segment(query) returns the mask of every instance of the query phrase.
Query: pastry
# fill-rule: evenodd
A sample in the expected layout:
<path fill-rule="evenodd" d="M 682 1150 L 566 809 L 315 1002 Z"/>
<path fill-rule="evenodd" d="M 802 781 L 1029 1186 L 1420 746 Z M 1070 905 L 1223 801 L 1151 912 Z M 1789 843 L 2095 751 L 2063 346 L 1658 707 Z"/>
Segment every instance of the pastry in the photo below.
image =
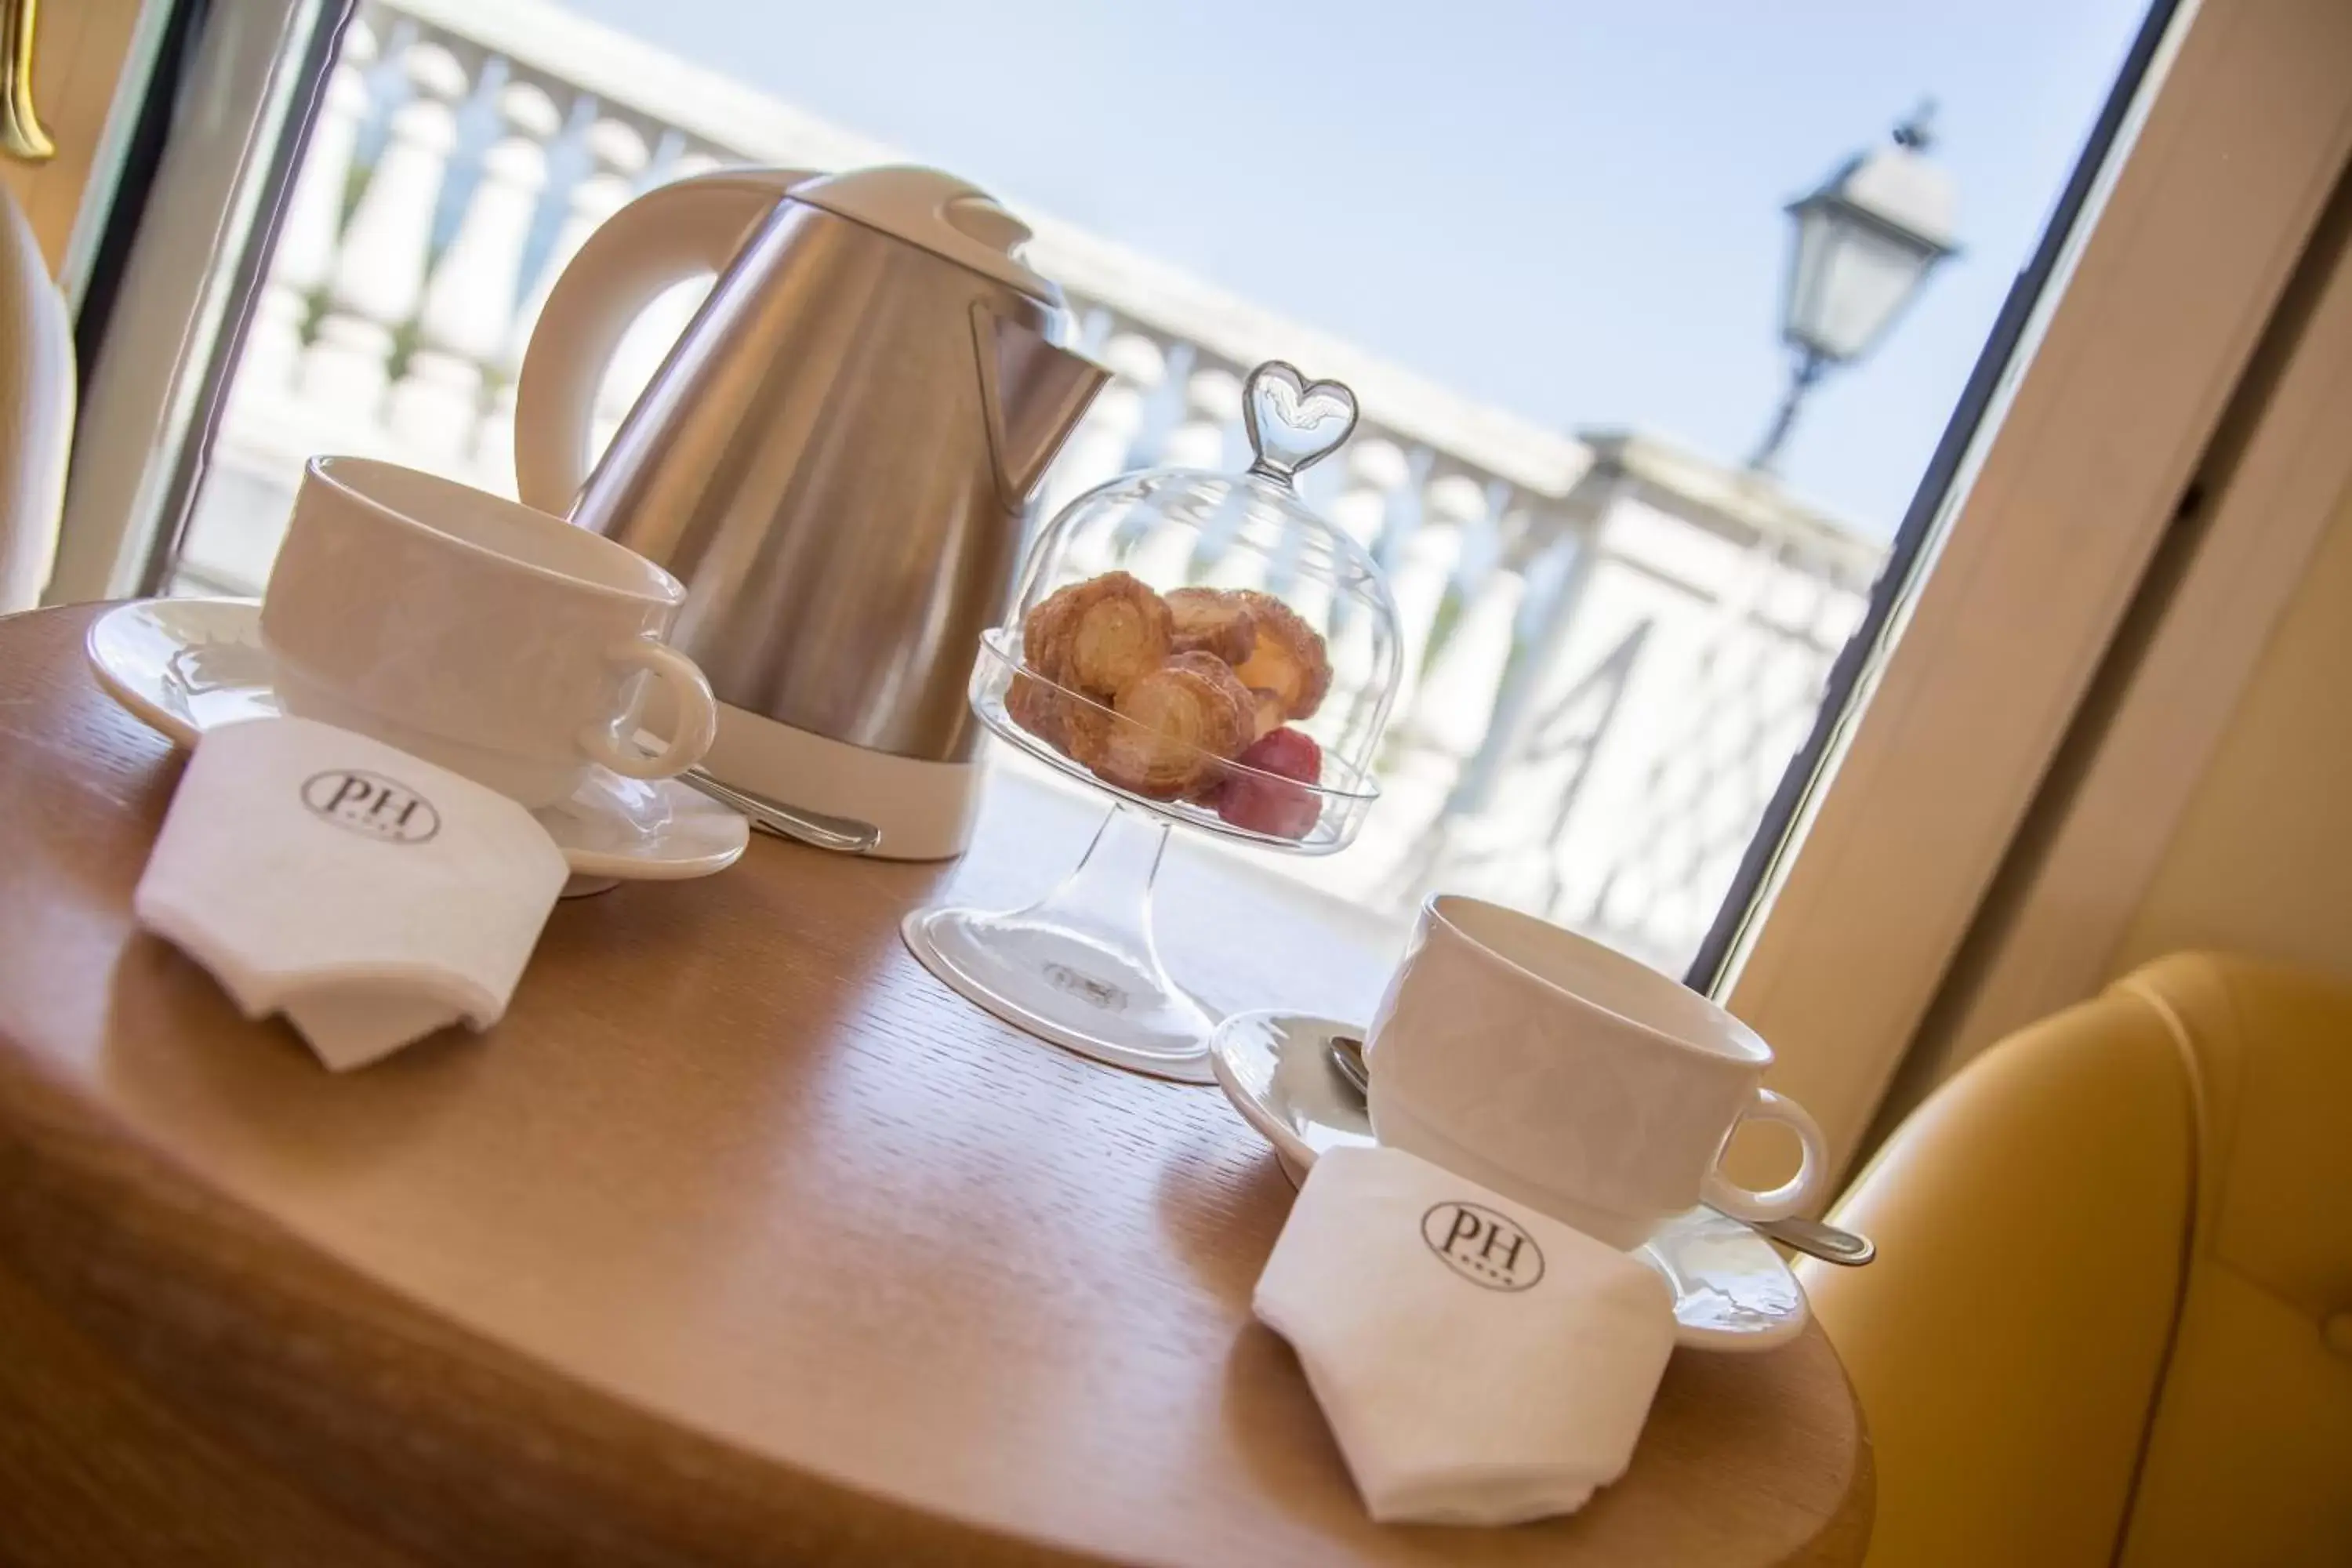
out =
<path fill-rule="evenodd" d="M 1179 653 L 1197 651 L 1212 654 L 1230 666 L 1239 666 L 1254 653 L 1256 641 L 1255 617 L 1250 605 L 1239 593 L 1206 587 L 1179 587 L 1166 595 L 1173 627 L 1172 649 Z"/>
<path fill-rule="evenodd" d="M 1005 695 L 1005 710 L 1012 721 L 1066 755 L 1073 755 L 1086 744 L 1085 737 L 1108 730 L 1114 720 L 1106 709 L 1024 674 L 1015 673 Z"/>
<path fill-rule="evenodd" d="M 1060 589 L 1033 609 L 1024 626 L 1024 661 L 1035 674 L 1085 696 L 1109 700 L 1132 681 L 1162 665 L 1171 651 L 1172 624 L 1168 605 L 1152 589 L 1125 572 L 1112 572 Z"/>
<path fill-rule="evenodd" d="M 1223 779 L 1223 761 L 1239 753 L 1252 738 L 1251 700 L 1228 666 L 1212 655 L 1197 652 L 1177 655 L 1129 683 L 1117 697 L 1116 710 L 1127 722 L 1111 724 L 1104 733 L 1076 736 L 1072 755 L 1110 784 L 1154 799 L 1181 799 L 1215 788 Z"/>
<path fill-rule="evenodd" d="M 1286 708 L 1280 693 L 1268 688 L 1248 688 L 1253 711 L 1253 741 L 1262 738 L 1282 726 L 1286 718 Z"/>
<path fill-rule="evenodd" d="M 1281 727 L 1261 738 L 1240 753 L 1223 787 L 1216 792 L 1213 804 L 1221 817 L 1231 825 L 1274 837 L 1298 840 L 1313 828 L 1320 815 L 1320 799 L 1307 786 L 1319 784 L 1322 763 L 1320 748 L 1312 738 L 1297 730 Z"/>
<path fill-rule="evenodd" d="M 1235 673 L 1245 687 L 1272 690 L 1279 698 L 1286 721 L 1309 718 L 1319 707 L 1333 677 L 1324 639 L 1280 599 L 1255 590 L 1235 590 L 1234 595 L 1247 605 L 1254 625 L 1255 641 L 1250 655 L 1235 667 Z"/>
<path fill-rule="evenodd" d="M 1128 573 L 1113 572 L 1066 586 L 1034 606 L 1022 626 L 1024 667 L 1005 691 L 1005 710 L 1014 722 L 1114 785 L 1156 799 L 1186 799 L 1211 805 L 1255 831 L 1296 838 L 1312 827 L 1319 810 L 1316 796 L 1284 781 L 1315 784 L 1322 763 L 1315 742 L 1285 725 L 1316 711 L 1333 678 L 1324 640 L 1281 600 L 1257 590 L 1185 587 L 1162 597 Z M 1230 759 L 1240 759 L 1256 773 L 1226 778 Z"/>

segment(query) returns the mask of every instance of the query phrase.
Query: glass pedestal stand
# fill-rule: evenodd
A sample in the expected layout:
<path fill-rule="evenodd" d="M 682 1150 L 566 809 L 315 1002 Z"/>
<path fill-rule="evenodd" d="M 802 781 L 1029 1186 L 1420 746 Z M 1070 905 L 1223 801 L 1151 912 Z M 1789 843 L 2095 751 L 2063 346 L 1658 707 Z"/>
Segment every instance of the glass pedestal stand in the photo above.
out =
<path fill-rule="evenodd" d="M 1034 905 L 1003 912 L 954 907 L 917 910 L 902 922 L 902 935 L 914 956 L 950 988 L 1006 1023 L 1068 1049 L 1121 1068 L 1189 1083 L 1212 1082 L 1206 1042 L 1217 1020 L 1171 979 L 1158 954 L 1151 924 L 1151 892 L 1171 830 L 1168 820 L 1121 799 L 1111 807 L 1085 856 L 1060 885 Z"/>
<path fill-rule="evenodd" d="M 1117 1068 L 1207 1084 L 1213 1016 L 1170 978 L 1155 949 L 1150 900 L 1171 824 L 1283 853 L 1329 854 L 1348 846 L 1379 791 L 1369 773 L 1400 678 L 1402 642 L 1394 605 L 1376 560 L 1301 500 L 1294 477 L 1339 447 L 1357 425 L 1358 403 L 1349 388 L 1269 360 L 1243 383 L 1240 410 L 1254 456 L 1246 473 L 1166 468 L 1121 476 L 1087 490 L 1060 510 L 1031 546 L 1009 618 L 981 633 L 968 697 L 986 729 L 1050 769 L 1118 799 L 1078 867 L 1044 900 L 1024 910 L 930 909 L 908 916 L 901 932 L 917 959 L 956 993 L 1023 1030 Z M 1192 568 L 1213 564 L 1222 588 L 1190 584 Z"/>

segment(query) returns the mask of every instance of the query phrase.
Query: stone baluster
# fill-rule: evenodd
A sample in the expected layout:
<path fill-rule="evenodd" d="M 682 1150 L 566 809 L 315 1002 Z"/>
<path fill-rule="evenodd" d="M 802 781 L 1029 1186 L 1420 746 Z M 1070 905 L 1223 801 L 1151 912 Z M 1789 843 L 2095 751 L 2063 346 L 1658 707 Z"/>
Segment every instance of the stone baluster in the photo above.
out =
<path fill-rule="evenodd" d="M 1457 575 L 1468 526 L 1484 518 L 1486 508 L 1483 488 L 1465 476 L 1454 475 L 1430 484 L 1424 497 L 1425 516 L 1422 525 L 1404 540 L 1390 582 L 1402 632 L 1402 667 L 1396 712 L 1411 714 L 1443 604 Z"/>
<path fill-rule="evenodd" d="M 507 493 L 513 492 L 512 460 L 517 374 L 531 332 L 557 279 L 592 233 L 630 199 L 649 156 L 645 139 L 635 128 L 620 121 L 600 120 L 590 125 L 583 141 L 593 161 L 591 172 L 574 184 L 568 195 L 565 217 L 512 322 L 504 350 L 501 373 L 488 417 L 483 422 L 475 457 L 478 472 L 494 478 Z"/>
<path fill-rule="evenodd" d="M 508 367 L 519 366 L 522 350 L 555 281 L 592 233 L 630 199 L 647 163 L 648 151 L 643 135 L 630 124 L 614 120 L 597 120 L 587 131 L 583 140 L 593 161 L 592 172 L 574 184 L 568 195 L 566 215 L 515 323 L 508 345 Z"/>
<path fill-rule="evenodd" d="M 1477 750 L 1495 714 L 1496 697 L 1514 647 L 1516 628 L 1527 586 L 1519 573 L 1504 569 L 1491 573 L 1466 604 L 1451 637 L 1432 660 L 1411 710 L 1407 728 L 1416 740 L 1456 758 L 1467 758 Z"/>
<path fill-rule="evenodd" d="M 1142 426 L 1151 398 L 1165 379 L 1168 365 L 1163 349 L 1150 338 L 1132 331 L 1119 331 L 1108 339 L 1098 359 L 1113 374 L 1054 465 L 1041 490 L 1041 509 L 1049 518 L 1076 495 L 1120 473 Z M 1090 573 L 1113 565 L 1113 541 L 1105 539 L 1102 560 L 1071 564 Z"/>
<path fill-rule="evenodd" d="M 1268 589 L 1277 594 L 1312 625 L 1322 625 L 1331 614 L 1333 592 L 1331 584 L 1320 574 L 1301 574 L 1301 557 L 1294 553 L 1272 563 Z"/>
<path fill-rule="evenodd" d="M 300 370 L 302 397 L 316 406 L 351 413 L 372 421 L 381 416 L 395 332 L 413 319 L 422 299 L 435 210 L 456 136 L 455 112 L 469 87 L 465 69 L 449 51 L 433 44 L 412 46 L 403 64 L 415 96 L 394 113 L 388 141 L 348 226 L 329 289 L 329 310 Z"/>
<path fill-rule="evenodd" d="M 1327 648 L 1333 667 L 1335 687 L 1349 690 L 1362 690 L 1372 679 L 1375 629 L 1369 616 L 1351 608 L 1333 627 Z"/>
<path fill-rule="evenodd" d="M 1132 440 L 1118 461 L 1118 468 L 1136 467 L 1222 467 L 1221 461 L 1209 456 L 1212 440 L 1222 449 L 1222 409 L 1229 403 L 1236 417 L 1239 410 L 1239 384 L 1224 373 L 1204 366 L 1188 374 L 1184 384 L 1185 417 L 1159 442 L 1157 451 L 1146 457 L 1139 439 Z M 1161 523 L 1146 531 L 1122 524 L 1120 563 L 1137 576 L 1163 589 L 1199 581 L 1205 561 L 1222 548 L 1226 520 L 1213 513 L 1201 528 L 1186 523 Z M 1139 438 L 1150 419 L 1149 405 L 1139 408 L 1136 429 Z M 1192 364 L 1201 364 L 1196 352 Z"/>
<path fill-rule="evenodd" d="M 1597 563 L 1594 537 L 1599 520 L 1588 515 L 1580 521 L 1560 512 L 1538 513 L 1523 527 L 1521 539 L 1530 542 L 1515 560 L 1523 583 L 1522 604 L 1532 601 L 1527 642 L 1500 683 L 1479 752 L 1466 763 L 1448 809 L 1458 816 L 1481 816 L 1496 805 L 1503 778 L 1530 743 L 1542 704 L 1559 696 L 1555 673 L 1582 614 Z"/>
<path fill-rule="evenodd" d="M 1391 494 L 1410 482 L 1412 466 L 1402 449 L 1385 438 L 1359 435 L 1342 450 L 1343 483 L 1341 492 L 1325 510 L 1333 523 L 1376 558 L 1386 525 Z M 1373 629 L 1362 615 L 1349 614 L 1340 618 L 1330 649 L 1337 680 L 1358 688 L 1371 678 Z"/>
<path fill-rule="evenodd" d="M 1771 613 L 1780 624 L 1835 645 L 1844 639 L 1845 628 L 1838 625 L 1837 602 L 1843 596 L 1834 568 L 1830 563 L 1792 548 L 1776 563 L 1780 581 Z"/>
<path fill-rule="evenodd" d="M 1271 582 L 1279 563 L 1255 549 L 1234 548 L 1223 533 L 1223 519 L 1213 519 L 1211 529 L 1204 532 L 1187 569 L 1188 579 L 1223 589 L 1253 588 L 1271 590 Z"/>
<path fill-rule="evenodd" d="M 1454 530 L 1465 539 L 1487 528 L 1490 508 L 1486 484 L 1468 475 L 1455 472 L 1430 482 L 1423 496 L 1424 525 Z"/>
<path fill-rule="evenodd" d="M 1229 433 L 1239 424 L 1242 408 L 1242 379 L 1230 370 L 1199 363 L 1186 380 L 1184 414 L 1163 444 L 1158 461 L 1162 466 L 1230 474 L 1238 466 L 1229 456 Z M 1178 568 L 1185 581 L 1206 582 L 1221 587 L 1264 587 L 1273 563 L 1257 551 L 1233 548 L 1233 531 L 1239 524 L 1238 515 L 1220 510 L 1193 542 L 1189 560 Z"/>
<path fill-rule="evenodd" d="M 378 48 L 373 32 L 364 21 L 353 20 L 347 28 L 281 222 L 268 279 L 259 291 L 231 395 L 233 404 L 254 393 L 280 394 L 290 385 L 297 369 L 312 298 L 333 271 L 356 138 L 371 100 L 365 74 Z"/>
<path fill-rule="evenodd" d="M 1213 365 L 1199 365 L 1190 374 L 1185 385 L 1186 406 L 1183 418 L 1167 438 L 1159 461 L 1164 466 L 1222 471 L 1230 468 L 1226 456 L 1227 434 L 1240 419 L 1242 411 L 1242 380 L 1229 370 Z"/>
<path fill-rule="evenodd" d="M 506 346 L 514 315 L 522 258 L 546 181 L 547 143 L 562 126 L 560 113 L 545 90 L 527 82 L 509 82 L 499 95 L 505 132 L 484 154 L 481 179 L 425 289 L 419 323 L 419 344 L 390 400 L 387 423 L 399 439 L 436 465 L 456 465 L 468 453 L 481 410 L 486 372 L 496 364 Z"/>
<path fill-rule="evenodd" d="M 1342 491 L 1328 509 L 1331 521 L 1371 553 L 1377 554 L 1385 527 L 1391 495 L 1409 482 L 1412 468 L 1404 452 L 1393 443 L 1382 438 L 1358 437 L 1344 449 L 1345 482 Z"/>
<path fill-rule="evenodd" d="M 1121 553 L 1120 564 L 1136 576 L 1164 590 L 1191 582 L 1196 557 L 1205 535 L 1188 524 L 1165 522 L 1136 537 Z"/>

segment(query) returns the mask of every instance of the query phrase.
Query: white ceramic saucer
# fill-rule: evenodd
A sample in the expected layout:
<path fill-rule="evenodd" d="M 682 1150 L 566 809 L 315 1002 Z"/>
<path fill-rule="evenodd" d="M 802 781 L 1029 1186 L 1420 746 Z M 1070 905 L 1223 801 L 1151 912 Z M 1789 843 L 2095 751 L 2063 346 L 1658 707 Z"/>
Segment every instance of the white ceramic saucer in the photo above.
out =
<path fill-rule="evenodd" d="M 1286 1175 L 1297 1184 L 1322 1151 L 1376 1143 L 1363 1101 L 1330 1060 L 1329 1041 L 1338 1034 L 1364 1035 L 1363 1026 L 1296 1013 L 1262 1011 L 1233 1015 L 1210 1037 L 1210 1060 L 1217 1081 L 1244 1119 L 1272 1142 Z M 1736 1352 L 1765 1350 L 1797 1336 L 1810 1319 L 1806 1300 L 1793 1274 L 1771 1245 L 1741 1223 L 1700 1206 L 1664 1223 L 1635 1254 L 1660 1272 L 1675 1289 L 1678 1344 L 1696 1350 Z"/>
<path fill-rule="evenodd" d="M 192 599 L 138 600 L 110 610 L 93 623 L 85 640 L 88 658 L 101 687 L 140 718 L 184 746 L 209 729 L 282 712 L 271 684 L 270 658 L 258 638 L 258 605 L 252 600 Z M 706 876 L 726 868 L 743 854 L 750 832 L 747 818 L 679 783 L 634 781 L 599 767 L 570 799 L 534 813 L 565 855 L 574 878 L 566 894 L 597 890 L 615 880 L 678 879 Z"/>

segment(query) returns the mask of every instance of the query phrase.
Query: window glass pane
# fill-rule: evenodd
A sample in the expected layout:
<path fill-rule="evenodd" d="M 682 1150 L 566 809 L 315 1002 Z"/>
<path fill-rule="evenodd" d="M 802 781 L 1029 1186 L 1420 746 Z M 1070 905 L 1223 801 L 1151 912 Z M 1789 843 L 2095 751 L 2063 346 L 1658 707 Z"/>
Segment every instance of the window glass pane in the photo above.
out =
<path fill-rule="evenodd" d="M 1678 969 L 1700 942 L 1866 600 L 1931 449 L 2143 16 L 2139 0 L 1995 1 L 1970 7 L 1370 4 L 1339 12 L 1221 0 L 1183 7 L 1104 5 L 1089 0 L 887 0 L 825 7 L 761 0 L 368 0 L 346 37 L 226 397 L 205 485 L 171 579 L 177 592 L 256 592 L 264 581 L 302 458 L 322 451 L 377 454 L 512 494 L 513 374 L 548 285 L 588 235 L 633 194 L 690 172 L 744 160 L 824 169 L 893 159 L 938 163 L 992 190 L 1035 226 L 1029 260 L 1067 289 L 1080 345 L 1118 374 L 1043 486 L 1047 507 L 1118 471 L 1160 462 L 1233 466 L 1241 449 L 1235 375 L 1264 356 L 1352 381 L 1366 417 L 1344 458 L 1308 475 L 1307 496 L 1384 560 L 1404 619 L 1408 675 L 1382 763 L 1387 795 L 1347 855 L 1255 862 L 1400 912 L 1434 884 L 1505 897 Z M 667 295 L 624 340 L 595 406 L 606 437 L 692 311 L 700 283 Z M 1790 341 L 1828 352 L 1791 424 L 1777 421 L 1794 368 Z"/>

